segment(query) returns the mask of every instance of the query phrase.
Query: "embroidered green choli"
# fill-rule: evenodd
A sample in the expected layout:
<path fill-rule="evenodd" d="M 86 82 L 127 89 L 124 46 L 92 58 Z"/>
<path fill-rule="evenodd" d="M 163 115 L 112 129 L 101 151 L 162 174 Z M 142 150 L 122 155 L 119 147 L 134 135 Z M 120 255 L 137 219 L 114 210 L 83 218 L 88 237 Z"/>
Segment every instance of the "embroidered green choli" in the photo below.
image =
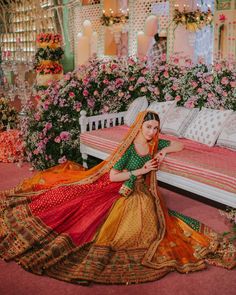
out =
<path fill-rule="evenodd" d="M 152 158 L 150 154 L 145 155 L 141 155 L 136 151 L 135 146 L 136 145 L 132 144 L 130 146 L 121 158 L 121 159 L 117 161 L 115 165 L 113 167 L 114 169 L 119 171 L 126 170 L 131 171 L 136 170 L 142 168 L 144 164 Z M 134 187 L 134 184 L 137 177 L 133 175 L 132 175 L 129 180 L 125 181 L 124 185 L 131 189 L 135 188 Z M 158 151 L 170 145 L 170 141 L 160 139 L 158 145 Z"/>

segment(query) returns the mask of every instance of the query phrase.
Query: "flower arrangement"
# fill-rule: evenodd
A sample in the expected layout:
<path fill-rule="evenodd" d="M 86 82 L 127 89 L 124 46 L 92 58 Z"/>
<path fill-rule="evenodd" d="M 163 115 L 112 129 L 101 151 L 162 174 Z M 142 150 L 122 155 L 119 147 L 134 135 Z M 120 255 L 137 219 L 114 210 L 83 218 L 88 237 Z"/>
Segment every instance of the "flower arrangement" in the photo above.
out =
<path fill-rule="evenodd" d="M 46 61 L 44 61 L 35 67 L 36 72 L 41 75 L 52 74 L 58 74 L 62 73 L 63 69 L 62 65 L 57 62 L 51 61 L 44 62 Z"/>
<path fill-rule="evenodd" d="M 35 63 L 38 64 L 43 60 L 45 60 L 58 61 L 62 59 L 64 52 L 64 50 L 60 47 L 54 49 L 49 47 L 45 47 L 47 48 L 39 48 L 36 53 L 35 56 Z"/>
<path fill-rule="evenodd" d="M 39 33 L 36 38 L 36 42 L 38 47 L 43 48 L 49 46 L 47 47 L 54 48 L 61 47 L 62 40 L 62 36 L 60 34 L 48 33 Z"/>
<path fill-rule="evenodd" d="M 123 24 L 127 23 L 129 19 L 129 15 L 127 14 L 122 14 L 114 16 L 113 14 L 109 15 L 108 15 L 104 13 L 103 14 L 100 20 L 102 25 L 107 26 L 112 26 L 113 24 L 117 24 L 121 23 Z"/>
<path fill-rule="evenodd" d="M 0 131 L 4 131 L 8 129 L 16 128 L 18 123 L 18 120 L 17 113 L 14 107 L 10 106 L 8 100 L 2 97 L 1 99 L 0 97 Z"/>
<path fill-rule="evenodd" d="M 38 49 L 35 56 L 35 69 L 37 73 L 37 83 L 36 90 L 43 86 L 48 86 L 48 84 L 51 80 L 55 80 L 60 79 L 63 74 L 63 68 L 60 61 L 64 53 L 63 49 L 61 48 L 62 38 L 60 34 L 46 33 L 40 33 L 36 39 L 37 44 L 39 48 Z"/>
<path fill-rule="evenodd" d="M 67 73 L 61 80 L 49 83 L 49 87 L 45 90 L 38 94 L 38 106 L 28 109 L 22 132 L 25 138 L 27 158 L 36 169 L 45 169 L 67 160 L 80 162 L 79 139 L 80 132 L 78 124 L 81 110 L 85 110 L 89 116 L 109 112 L 117 112 L 126 110 L 128 106 L 135 98 L 145 95 L 149 102 L 156 100 L 161 101 L 176 100 L 178 105 L 190 108 L 197 107 L 204 107 L 219 109 L 223 108 L 236 110 L 236 92 L 235 77 L 236 73 L 234 65 L 222 62 L 209 69 L 203 62 L 196 66 L 186 59 L 186 66 L 180 66 L 178 58 L 174 57 L 167 64 L 163 55 L 162 63 L 155 69 L 149 70 L 146 60 L 139 61 L 132 57 L 125 59 L 93 59 L 86 65 L 81 66 L 72 73 Z M 229 93 L 227 98 L 225 93 Z"/>
<path fill-rule="evenodd" d="M 174 15 L 173 20 L 177 26 L 178 25 L 181 24 L 185 26 L 188 31 L 194 32 L 198 30 L 198 29 L 202 29 L 203 27 L 211 24 L 213 20 L 213 15 L 209 7 L 206 12 L 200 11 L 199 7 L 197 10 L 193 11 L 186 11 L 184 7 L 184 11 L 180 11 L 177 6 L 174 11 Z"/>

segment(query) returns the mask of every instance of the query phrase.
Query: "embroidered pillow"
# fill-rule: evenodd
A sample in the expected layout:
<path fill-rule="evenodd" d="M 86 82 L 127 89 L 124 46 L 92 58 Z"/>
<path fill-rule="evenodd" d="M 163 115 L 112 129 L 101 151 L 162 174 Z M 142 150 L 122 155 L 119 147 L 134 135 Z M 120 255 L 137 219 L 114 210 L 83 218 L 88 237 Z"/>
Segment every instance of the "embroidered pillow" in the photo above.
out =
<path fill-rule="evenodd" d="M 173 107 L 168 113 L 164 122 L 162 129 L 162 133 L 173 135 L 178 137 L 182 137 L 185 131 L 194 118 L 196 117 L 199 112 L 199 109 L 195 108 L 196 109 L 190 109 L 183 107 Z"/>
<path fill-rule="evenodd" d="M 236 149 L 236 112 L 233 112 L 229 117 L 223 128 L 222 132 L 221 132 L 217 141 L 217 145 L 225 147 L 232 149 Z"/>
<path fill-rule="evenodd" d="M 134 122 L 139 112 L 146 110 L 146 109 L 148 106 L 148 102 L 145 96 L 135 99 L 131 104 L 130 104 L 126 114 L 124 118 L 124 124 L 128 126 L 131 126 Z"/>
<path fill-rule="evenodd" d="M 226 121 L 233 111 L 229 110 L 224 111 L 211 109 L 203 108 L 189 126 L 184 134 L 184 137 L 205 144 L 209 146 L 213 146 L 215 143 L 219 135 L 223 128 Z"/>
<path fill-rule="evenodd" d="M 161 130 L 164 123 L 165 119 L 167 115 L 167 114 L 172 107 L 174 107 L 175 103 L 174 101 L 170 101 L 162 102 L 155 101 L 150 104 L 147 110 L 151 110 L 157 113 L 160 119 L 160 126 Z"/>

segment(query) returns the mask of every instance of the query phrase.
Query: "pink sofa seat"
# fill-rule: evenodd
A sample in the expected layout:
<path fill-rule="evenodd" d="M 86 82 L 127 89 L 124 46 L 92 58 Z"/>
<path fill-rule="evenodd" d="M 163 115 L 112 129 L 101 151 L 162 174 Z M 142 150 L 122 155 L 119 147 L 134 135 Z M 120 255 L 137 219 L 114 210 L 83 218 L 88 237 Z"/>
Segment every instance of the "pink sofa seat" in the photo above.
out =
<path fill-rule="evenodd" d="M 219 147 L 211 147 L 186 139 L 180 139 L 172 136 L 161 134 L 159 138 L 170 140 L 180 141 L 184 144 L 185 148 L 180 152 L 167 155 L 159 170 L 201 182 L 221 189 L 229 192 L 236 193 L 236 152 L 231 150 Z M 117 147 L 128 130 L 128 126 L 124 125 L 82 133 L 80 138 L 82 143 L 93 148 L 109 154 Z"/>

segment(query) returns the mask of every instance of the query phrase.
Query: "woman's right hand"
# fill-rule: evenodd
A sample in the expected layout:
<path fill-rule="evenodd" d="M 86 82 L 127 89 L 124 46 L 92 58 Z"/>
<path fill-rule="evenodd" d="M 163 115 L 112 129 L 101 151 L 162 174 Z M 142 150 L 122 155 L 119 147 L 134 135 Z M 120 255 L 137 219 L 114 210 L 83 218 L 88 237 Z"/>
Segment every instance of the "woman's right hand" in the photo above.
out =
<path fill-rule="evenodd" d="M 142 168 L 141 167 L 142 171 L 142 174 L 145 174 L 149 172 L 154 170 L 158 170 L 158 159 L 154 158 L 155 159 L 152 159 L 146 162 Z"/>

